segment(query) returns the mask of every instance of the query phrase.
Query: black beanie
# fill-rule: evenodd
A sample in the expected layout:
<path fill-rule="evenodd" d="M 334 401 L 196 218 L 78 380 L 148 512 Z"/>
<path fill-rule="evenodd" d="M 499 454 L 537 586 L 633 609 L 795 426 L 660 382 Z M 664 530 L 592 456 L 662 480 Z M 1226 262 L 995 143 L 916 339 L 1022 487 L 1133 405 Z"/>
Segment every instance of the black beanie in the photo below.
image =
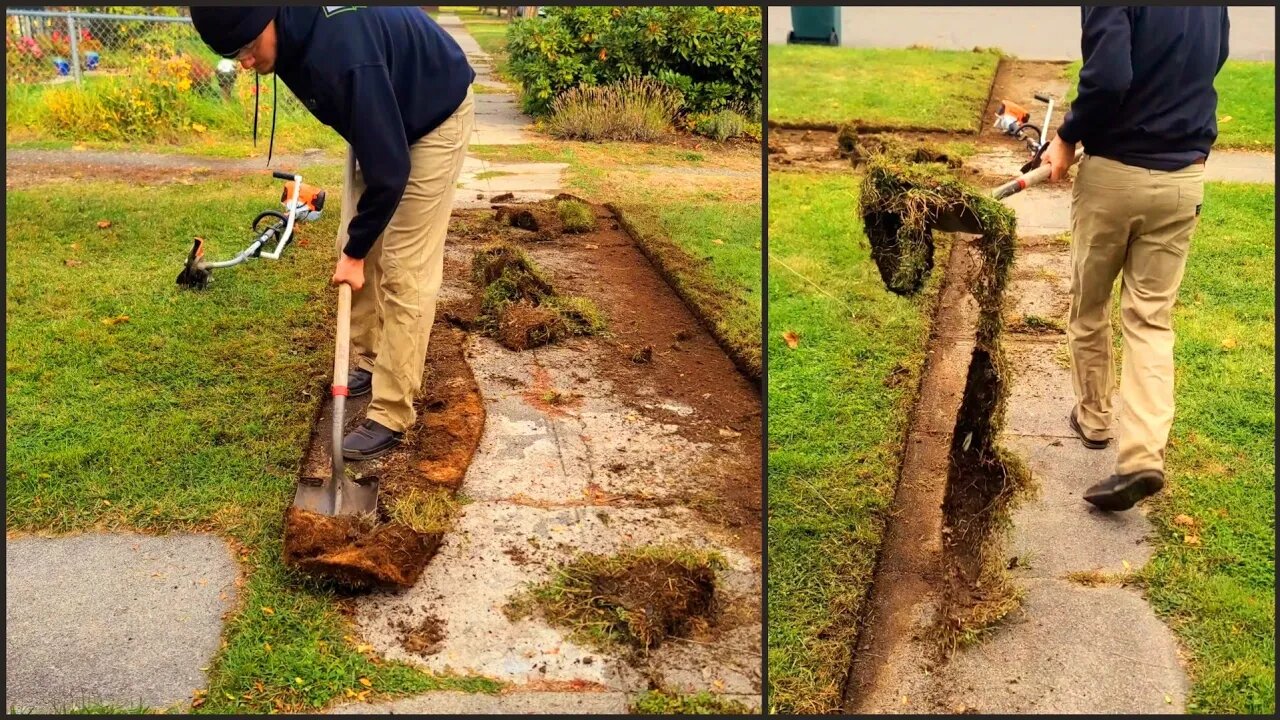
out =
<path fill-rule="evenodd" d="M 277 6 L 223 7 L 191 6 L 189 10 L 193 23 L 201 38 L 214 52 L 223 57 L 230 57 L 246 45 L 255 40 L 275 17 L 277 10 Z"/>

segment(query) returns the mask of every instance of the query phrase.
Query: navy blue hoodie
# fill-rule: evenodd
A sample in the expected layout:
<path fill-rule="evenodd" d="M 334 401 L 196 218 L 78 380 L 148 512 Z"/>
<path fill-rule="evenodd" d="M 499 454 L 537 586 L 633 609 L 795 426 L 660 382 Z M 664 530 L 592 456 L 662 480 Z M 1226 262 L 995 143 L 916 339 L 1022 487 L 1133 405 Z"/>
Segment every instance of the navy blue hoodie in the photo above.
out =
<path fill-rule="evenodd" d="M 1226 7 L 1123 6 L 1082 8 L 1082 52 L 1084 60 L 1080 75 L 1078 95 L 1057 134 L 1068 143 L 1082 142 L 1086 153 L 1149 169 L 1172 171 L 1207 157 L 1217 137 L 1215 77 L 1227 58 L 1229 24 Z"/>
<path fill-rule="evenodd" d="M 409 147 L 447 120 L 462 103 L 476 75 L 459 45 L 418 7 L 312 6 L 280 8 L 277 15 L 277 55 L 275 72 L 318 120 L 335 129 L 351 146 L 367 186 L 349 226 L 345 253 L 354 258 L 364 258 L 390 221 L 405 191 L 410 171 Z"/>

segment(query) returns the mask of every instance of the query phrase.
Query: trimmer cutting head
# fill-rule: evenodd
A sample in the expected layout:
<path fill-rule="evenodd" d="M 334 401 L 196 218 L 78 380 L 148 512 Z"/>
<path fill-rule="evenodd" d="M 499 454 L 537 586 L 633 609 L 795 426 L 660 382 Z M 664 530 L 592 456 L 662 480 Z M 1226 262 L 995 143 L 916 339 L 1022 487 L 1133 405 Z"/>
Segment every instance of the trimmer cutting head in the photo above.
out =
<path fill-rule="evenodd" d="M 196 237 L 183 269 L 177 277 L 176 281 L 179 286 L 192 289 L 203 289 L 207 286 L 212 274 L 212 270 L 204 266 L 204 242 L 202 238 Z"/>

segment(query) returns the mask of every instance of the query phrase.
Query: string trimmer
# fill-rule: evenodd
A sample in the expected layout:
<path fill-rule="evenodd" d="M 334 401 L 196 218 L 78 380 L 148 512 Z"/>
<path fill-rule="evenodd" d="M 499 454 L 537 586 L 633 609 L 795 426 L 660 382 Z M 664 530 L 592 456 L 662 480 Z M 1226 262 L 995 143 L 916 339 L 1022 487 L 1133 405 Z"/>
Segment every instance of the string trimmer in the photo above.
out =
<path fill-rule="evenodd" d="M 325 202 L 325 191 L 303 184 L 300 175 L 275 171 L 272 176 L 286 182 L 280 198 L 285 211 L 268 210 L 260 213 L 250 225 L 256 236 L 247 248 L 229 260 L 213 262 L 205 259 L 205 240 L 199 237 L 195 238 L 183 269 L 176 281 L 179 286 L 195 289 L 204 289 L 210 282 L 213 270 L 235 266 L 256 258 L 279 259 L 285 248 L 293 238 L 295 224 L 301 222 L 313 222 L 319 219 Z M 273 243 L 274 250 L 264 250 Z"/>
<path fill-rule="evenodd" d="M 995 200 L 1003 200 L 1028 188 L 1040 184 L 1050 176 L 1051 170 L 1050 166 L 1041 165 L 993 189 L 990 193 Z M 958 213 L 944 211 L 939 213 L 935 221 L 931 224 L 935 229 L 945 232 L 961 232 L 981 235 L 984 231 L 978 219 L 973 213 L 963 210 Z M 1075 160 L 1079 161 L 1083 154 L 1083 147 L 1076 149 Z"/>

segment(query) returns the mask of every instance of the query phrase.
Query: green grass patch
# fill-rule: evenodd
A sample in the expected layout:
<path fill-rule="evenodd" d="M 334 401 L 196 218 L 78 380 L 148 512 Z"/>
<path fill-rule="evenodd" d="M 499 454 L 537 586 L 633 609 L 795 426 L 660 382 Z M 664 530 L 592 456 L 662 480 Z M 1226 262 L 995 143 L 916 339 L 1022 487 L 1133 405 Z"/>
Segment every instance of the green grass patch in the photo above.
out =
<path fill-rule="evenodd" d="M 350 622 L 337 610 L 330 592 L 305 581 L 282 564 L 282 519 L 331 362 L 333 295 L 327 284 L 340 208 L 332 204 L 321 223 L 300 228 L 300 238 L 279 261 L 262 260 L 219 272 L 205 292 L 179 291 L 174 281 L 196 232 L 207 238 L 214 258 L 230 257 L 248 243 L 247 221 L 277 200 L 275 181 L 258 179 L 145 188 L 110 182 L 77 182 L 73 192 L 51 192 L 49 187 L 7 192 L 6 520 L 10 530 L 59 533 L 83 530 L 214 531 L 237 544 L 246 581 L 239 593 L 241 610 L 230 618 L 198 712 L 237 713 L 316 709 L 351 692 L 390 696 L 442 688 L 496 692 L 498 684 L 484 679 L 437 677 L 357 651 Z"/>
<path fill-rule="evenodd" d="M 584 554 L 554 569 L 550 580 L 535 585 L 516 595 L 504 609 L 514 619 L 537 614 L 545 617 L 550 623 L 569 629 L 576 640 L 604 649 L 621 645 L 645 653 L 661 644 L 667 637 L 685 637 L 706 627 L 715 610 L 716 571 L 727 568 L 727 563 L 718 553 L 671 545 L 653 545 L 631 549 L 615 555 Z"/>
<path fill-rule="evenodd" d="M 639 696 L 632 702 L 630 709 L 631 714 L 652 715 L 722 715 L 755 714 L 750 708 L 740 702 L 722 697 L 704 690 L 695 694 L 682 694 L 665 692 L 660 690 L 649 690 Z"/>
<path fill-rule="evenodd" d="M 868 125 L 977 133 L 999 58 L 996 53 L 902 49 L 838 48 L 800 45 L 770 46 L 769 51 L 769 120 L 785 124 L 840 124 L 850 122 Z"/>
<path fill-rule="evenodd" d="M 770 174 L 769 371 L 770 426 L 768 468 L 769 515 L 768 638 L 770 712 L 793 714 L 837 712 L 858 619 L 867 596 L 887 512 L 897 483 L 903 441 L 922 366 L 939 273 L 935 273 L 920 296 L 903 297 L 887 292 L 872 260 L 859 213 L 860 177 L 853 175 Z"/>
<path fill-rule="evenodd" d="M 587 232 L 596 228 L 596 220 L 593 212 L 590 207 L 579 201 L 567 200 L 557 202 L 557 212 L 565 232 L 574 233 Z"/>
<path fill-rule="evenodd" d="M 605 330 L 604 318 L 592 301 L 584 297 L 559 295 L 545 275 L 523 250 L 508 243 L 495 243 L 475 253 L 472 265 L 472 279 L 483 290 L 479 327 L 509 349 L 520 351 L 554 342 L 562 337 L 599 334 Z"/>
<path fill-rule="evenodd" d="M 1214 84 L 1218 94 L 1218 136 L 1215 147 L 1234 149 L 1274 150 L 1275 126 L 1275 63 L 1228 60 L 1216 78 Z M 1067 99 L 1068 104 L 1076 98 L 1081 60 L 1068 65 L 1065 71 L 1070 83 Z"/>
<path fill-rule="evenodd" d="M 1159 551 L 1143 572 L 1149 599 L 1178 634 L 1190 658 L 1191 691 L 1187 710 L 1197 714 L 1275 714 L 1275 583 L 1274 402 L 1275 320 L 1274 312 L 1275 186 L 1211 183 L 1206 186 L 1204 212 L 1195 235 L 1174 316 L 1177 409 L 1166 461 L 1169 483 L 1153 504 Z"/>

